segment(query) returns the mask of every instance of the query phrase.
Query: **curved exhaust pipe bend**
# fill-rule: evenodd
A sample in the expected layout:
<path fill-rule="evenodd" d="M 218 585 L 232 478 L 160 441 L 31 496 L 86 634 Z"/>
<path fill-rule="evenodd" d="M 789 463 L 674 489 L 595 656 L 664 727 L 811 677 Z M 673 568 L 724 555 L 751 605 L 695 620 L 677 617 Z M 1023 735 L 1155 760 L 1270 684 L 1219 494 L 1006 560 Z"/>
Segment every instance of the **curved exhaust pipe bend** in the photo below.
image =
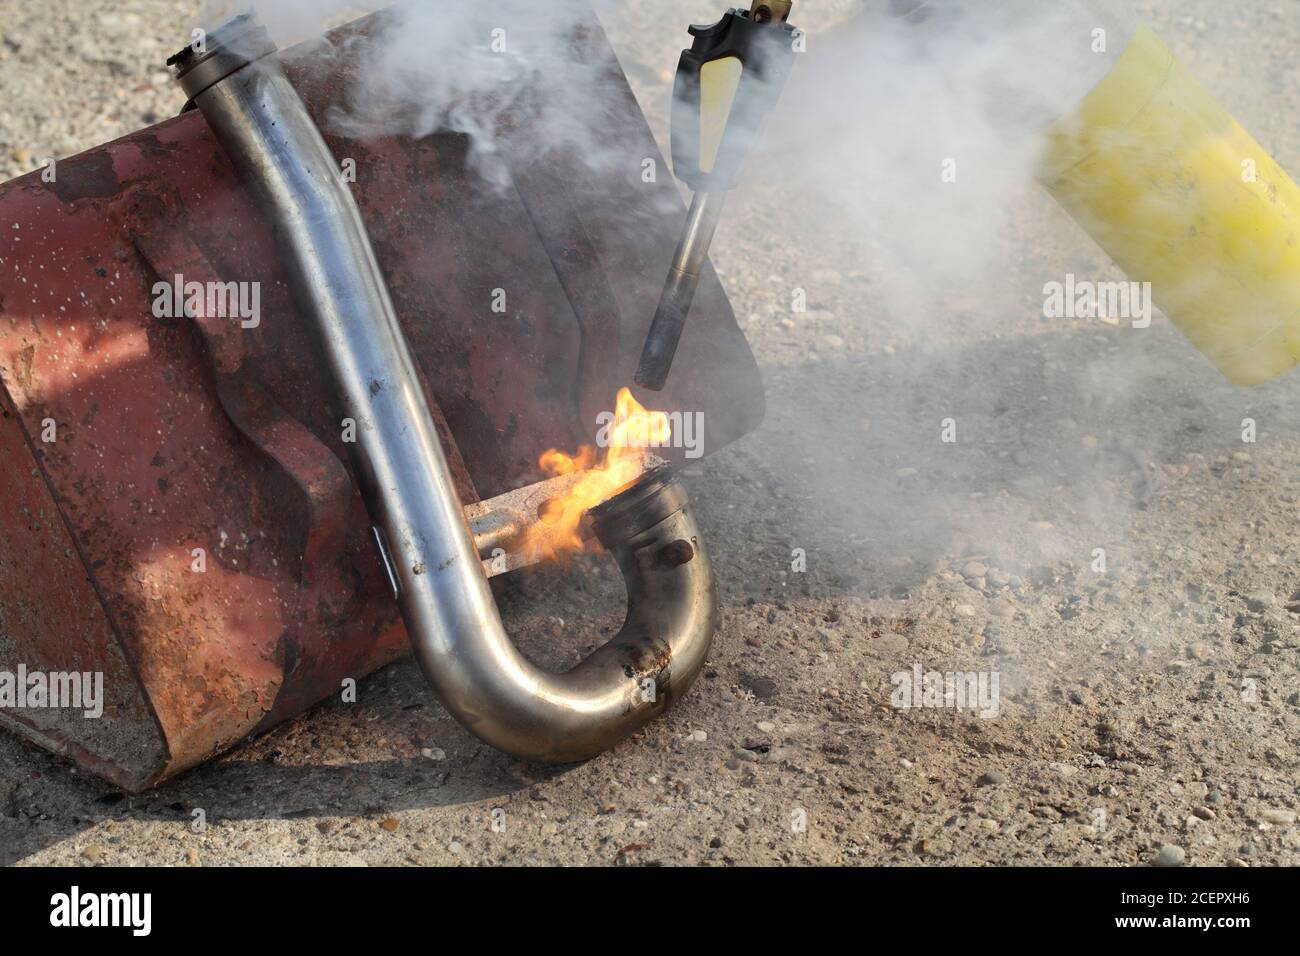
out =
<path fill-rule="evenodd" d="M 400 608 L 422 669 L 447 709 L 467 728 L 493 746 L 525 759 L 566 763 L 594 756 L 646 724 L 689 688 L 704 662 L 717 622 L 717 600 L 711 568 L 684 493 L 666 470 L 654 472 L 590 514 L 599 537 L 617 559 L 627 584 L 629 608 L 622 632 L 566 674 L 541 671 L 523 656 L 506 634 L 472 539 L 408 348 L 357 207 L 334 159 L 298 95 L 270 55 L 276 47 L 248 14 L 208 38 L 206 50 L 188 48 L 172 59 L 181 84 L 205 117 L 246 184 L 256 192 L 277 225 L 277 237 L 292 273 L 297 299 L 314 323 L 341 409 L 357 425 L 352 457 L 367 507 L 388 548 Z"/>

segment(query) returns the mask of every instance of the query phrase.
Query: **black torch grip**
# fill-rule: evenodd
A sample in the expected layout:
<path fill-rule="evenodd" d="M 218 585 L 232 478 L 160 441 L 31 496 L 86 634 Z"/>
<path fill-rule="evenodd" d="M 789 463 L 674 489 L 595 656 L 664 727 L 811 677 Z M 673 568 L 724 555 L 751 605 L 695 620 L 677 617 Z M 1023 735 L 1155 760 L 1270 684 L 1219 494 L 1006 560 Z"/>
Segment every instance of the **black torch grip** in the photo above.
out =
<path fill-rule="evenodd" d="M 670 274 L 645 342 L 635 377 L 636 385 L 655 391 L 661 391 L 665 386 L 693 301 L 699 280 L 699 276 L 691 276 L 674 269 Z"/>
<path fill-rule="evenodd" d="M 675 80 L 672 123 L 673 170 L 695 193 L 679 246 L 640 358 L 634 382 L 655 392 L 664 388 L 700 280 L 727 192 L 735 186 L 739 169 L 762 120 L 779 95 L 795 55 L 799 32 L 787 22 L 792 4 L 787 0 L 753 0 L 752 10 L 732 9 L 716 25 L 691 27 L 692 47 L 683 51 Z"/>

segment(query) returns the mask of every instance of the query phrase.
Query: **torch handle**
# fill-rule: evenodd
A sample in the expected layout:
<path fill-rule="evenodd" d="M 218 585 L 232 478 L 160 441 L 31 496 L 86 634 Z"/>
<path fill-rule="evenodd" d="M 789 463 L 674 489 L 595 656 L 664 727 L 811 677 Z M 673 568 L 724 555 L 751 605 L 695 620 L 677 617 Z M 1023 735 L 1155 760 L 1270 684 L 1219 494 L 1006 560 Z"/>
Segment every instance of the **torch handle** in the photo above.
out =
<path fill-rule="evenodd" d="M 635 378 L 636 385 L 656 391 L 663 390 L 708 256 L 708 252 L 726 201 L 726 192 L 697 193 L 692 202 L 685 227 L 664 287 L 655 316 L 646 339 Z"/>
<path fill-rule="evenodd" d="M 643 349 L 635 378 L 637 385 L 656 391 L 663 390 L 701 277 L 727 192 L 732 189 L 762 121 L 779 96 L 794 56 L 798 31 L 787 22 L 792 4 L 786 0 L 754 0 L 751 10 L 733 9 L 714 25 L 690 27 L 693 45 L 682 53 L 675 79 L 672 122 L 673 167 L 677 178 L 694 190 L 694 200 Z"/>

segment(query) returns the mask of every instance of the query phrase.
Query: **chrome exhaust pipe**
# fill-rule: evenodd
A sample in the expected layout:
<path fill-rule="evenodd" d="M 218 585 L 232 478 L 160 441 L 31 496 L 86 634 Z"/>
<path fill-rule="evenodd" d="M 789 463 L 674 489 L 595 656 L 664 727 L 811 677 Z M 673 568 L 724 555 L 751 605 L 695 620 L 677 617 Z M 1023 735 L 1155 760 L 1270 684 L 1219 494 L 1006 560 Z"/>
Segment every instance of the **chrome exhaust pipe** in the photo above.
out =
<path fill-rule="evenodd" d="M 187 48 L 169 61 L 191 102 L 202 112 L 242 178 L 272 216 L 299 302 L 313 321 L 342 413 L 356 422 L 353 464 L 411 641 L 425 675 L 451 714 L 485 742 L 519 757 L 546 762 L 572 762 L 592 757 L 640 728 L 686 692 L 704 663 L 719 618 L 713 572 L 684 492 L 667 469 L 655 470 L 589 514 L 594 532 L 619 563 L 628 591 L 628 618 L 619 634 L 566 674 L 550 674 L 529 663 L 505 633 L 409 350 L 358 209 L 321 134 L 273 56 L 275 44 L 250 13 L 208 36 L 204 49 Z"/>

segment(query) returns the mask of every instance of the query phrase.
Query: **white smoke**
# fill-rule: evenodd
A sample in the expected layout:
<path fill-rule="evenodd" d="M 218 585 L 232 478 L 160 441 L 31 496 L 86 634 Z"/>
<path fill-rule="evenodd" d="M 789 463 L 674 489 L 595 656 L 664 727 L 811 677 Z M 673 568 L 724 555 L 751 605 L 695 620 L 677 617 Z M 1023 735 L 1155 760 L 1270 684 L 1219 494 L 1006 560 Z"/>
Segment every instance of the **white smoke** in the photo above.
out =
<path fill-rule="evenodd" d="M 473 162 L 485 179 L 503 186 L 509 178 L 499 161 L 503 146 L 521 120 L 528 122 L 528 134 L 511 140 L 515 163 L 529 158 L 520 151 L 565 150 L 594 168 L 625 159 L 601 134 L 606 112 L 612 108 L 611 78 L 603 65 L 584 57 L 580 32 L 596 21 L 589 0 L 549 0 L 545 3 L 492 4 L 476 0 L 434 0 L 430 2 L 358 3 L 345 0 L 257 0 L 252 8 L 282 49 L 298 41 L 314 45 L 314 56 L 354 53 L 358 56 L 341 100 L 324 119 L 327 131 L 354 138 L 393 135 L 419 138 L 443 131 L 469 135 Z M 363 14 L 382 10 L 368 33 L 343 40 L 357 49 L 333 49 L 324 32 Z M 244 7 L 223 2 L 209 4 L 202 19 L 208 30 Z"/>
<path fill-rule="evenodd" d="M 1023 333 L 1024 318 L 1042 310 L 1044 285 L 1074 271 L 1098 279 L 1123 278 L 1035 183 L 1046 127 L 1070 112 L 1124 50 L 1136 24 L 1125 4 L 1087 0 L 860 0 L 843 16 L 814 0 L 796 0 L 793 22 L 814 25 L 719 233 L 715 262 L 732 265 L 733 302 L 744 323 L 791 323 L 790 341 L 773 348 L 770 330 L 756 338 L 771 388 L 774 426 L 759 438 L 755 458 L 786 479 L 799 474 L 807 495 L 781 517 L 812 527 L 799 545 L 837 534 L 859 555 L 893 555 L 912 562 L 908 581 L 925 577 L 933 560 L 966 553 L 999 554 L 1025 562 L 1088 557 L 1055 523 L 1092 522 L 1099 547 L 1125 541 L 1127 519 L 1150 487 L 1144 472 L 1171 445 L 1186 453 L 1185 428 L 1209 419 L 1212 400 L 1241 420 L 1215 373 L 1168 330 L 1107 340 L 1099 326 L 1042 327 L 1043 335 Z M 485 179 L 502 181 L 496 158 L 515 109 L 539 105 L 544 148 L 570 149 L 597 167 L 613 154 L 599 133 L 610 100 L 597 71 L 571 54 L 570 33 L 591 16 L 586 0 L 507 4 L 447 0 L 404 5 L 363 43 L 362 64 L 329 124 L 350 135 L 468 133 Z M 711 0 L 656 0 L 653 10 L 619 0 L 597 2 L 634 84 L 653 93 L 642 107 L 661 122 L 686 23 L 716 21 L 724 6 Z M 256 8 L 282 44 L 314 34 L 367 7 L 333 0 L 262 0 Z M 939 422 L 955 417 L 963 442 L 955 452 L 938 445 Z M 879 566 L 843 569 L 847 583 L 880 583 Z M 1126 413 L 1150 400 L 1176 410 L 1158 418 Z M 789 297 L 796 286 L 808 292 L 810 313 L 793 316 Z M 1011 501 L 1025 521 L 1012 528 L 992 500 Z M 1206 383 L 1191 397 L 1169 397 L 1183 379 Z M 638 24 L 680 24 L 679 33 L 656 28 L 642 45 Z M 731 251 L 740 229 L 747 229 L 743 257 Z M 830 343 L 809 358 L 810 339 Z M 1020 329 L 1005 335 L 1012 314 Z"/>
<path fill-rule="evenodd" d="M 791 194 L 802 203 L 822 203 L 833 225 L 845 225 L 876 274 L 889 277 L 885 293 L 894 311 L 924 321 L 955 291 L 982 288 L 1009 254 L 1002 228 L 1017 197 L 1034 183 L 1047 127 L 1070 111 L 1104 75 L 1128 42 L 1134 24 L 1115 4 L 1090 0 L 929 0 L 868 0 L 854 18 L 812 37 L 809 54 L 796 70 L 781 106 L 772 118 L 767 144 Z"/>

